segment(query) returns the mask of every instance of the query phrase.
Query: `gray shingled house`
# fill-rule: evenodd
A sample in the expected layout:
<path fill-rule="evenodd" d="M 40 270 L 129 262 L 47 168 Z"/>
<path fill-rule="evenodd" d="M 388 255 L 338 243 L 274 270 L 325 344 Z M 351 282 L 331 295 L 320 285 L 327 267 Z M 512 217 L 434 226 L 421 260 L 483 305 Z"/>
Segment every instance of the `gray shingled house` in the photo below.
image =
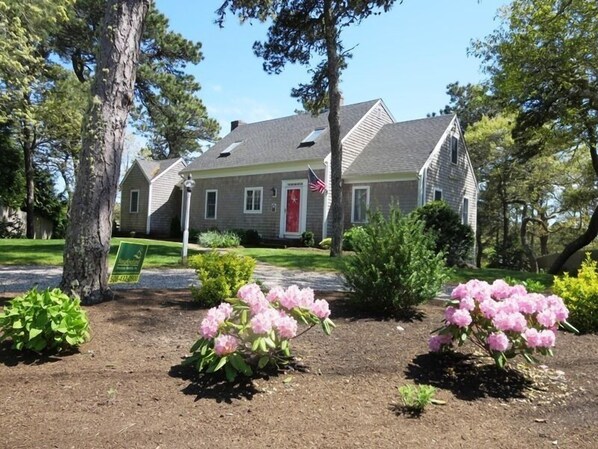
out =
<path fill-rule="evenodd" d="M 316 116 L 301 114 L 249 124 L 237 121 L 231 123 L 231 132 L 180 172 L 183 177 L 191 176 L 196 182 L 191 198 L 190 227 L 194 229 L 255 229 L 265 238 L 299 238 L 304 231 L 311 230 L 318 240 L 330 234 L 330 150 L 327 113 Z M 478 190 L 476 181 L 457 116 L 447 115 L 397 123 L 381 99 L 343 106 L 340 115 L 343 152 L 343 192 L 346 228 L 365 222 L 367 209 L 375 208 L 387 213 L 391 204 L 397 204 L 406 213 L 434 199 L 444 199 L 475 231 Z M 309 190 L 308 165 L 326 183 L 327 191 L 323 194 Z"/>
<path fill-rule="evenodd" d="M 186 165 L 182 158 L 159 161 L 152 161 L 139 159 L 134 162 L 124 176 L 120 186 L 121 192 L 121 231 L 126 232 L 134 231 L 142 234 L 169 235 L 172 221 L 181 217 L 181 190 L 180 185 L 181 177 L 179 173 Z"/>

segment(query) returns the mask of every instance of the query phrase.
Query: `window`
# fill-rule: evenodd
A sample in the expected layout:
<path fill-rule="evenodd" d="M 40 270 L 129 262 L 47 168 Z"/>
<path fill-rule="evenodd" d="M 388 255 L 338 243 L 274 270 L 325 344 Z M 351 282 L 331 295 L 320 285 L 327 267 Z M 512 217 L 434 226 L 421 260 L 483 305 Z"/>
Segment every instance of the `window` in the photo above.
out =
<path fill-rule="evenodd" d="M 217 190 L 206 190 L 205 199 L 205 219 L 216 219 L 217 215 Z"/>
<path fill-rule="evenodd" d="M 451 161 L 454 165 L 458 163 L 458 154 L 459 140 L 457 136 L 453 135 L 452 137 L 451 135 Z"/>
<path fill-rule="evenodd" d="M 434 194 L 434 201 L 441 201 L 442 199 L 442 190 L 438 189 L 435 189 Z"/>
<path fill-rule="evenodd" d="M 262 207 L 263 187 L 249 187 L 251 188 L 245 188 L 244 213 L 262 213 Z"/>
<path fill-rule="evenodd" d="M 469 202 L 468 198 L 463 198 L 462 211 L 462 224 L 466 224 L 466 226 L 469 222 Z"/>
<path fill-rule="evenodd" d="M 131 190 L 130 193 L 130 205 L 129 212 L 132 213 L 138 213 L 139 211 L 139 190 Z"/>
<path fill-rule="evenodd" d="M 367 221 L 367 211 L 369 204 L 369 186 L 363 187 L 353 187 L 352 202 L 352 223 L 363 223 Z"/>
<path fill-rule="evenodd" d="M 228 147 L 221 151 L 220 155 L 217 157 L 228 157 L 242 142 L 243 141 L 240 141 L 230 144 Z"/>
<path fill-rule="evenodd" d="M 306 137 L 301 141 L 300 146 L 306 146 L 313 145 L 315 142 L 325 130 L 327 128 L 323 127 L 322 127 L 314 129 L 307 137 Z"/>

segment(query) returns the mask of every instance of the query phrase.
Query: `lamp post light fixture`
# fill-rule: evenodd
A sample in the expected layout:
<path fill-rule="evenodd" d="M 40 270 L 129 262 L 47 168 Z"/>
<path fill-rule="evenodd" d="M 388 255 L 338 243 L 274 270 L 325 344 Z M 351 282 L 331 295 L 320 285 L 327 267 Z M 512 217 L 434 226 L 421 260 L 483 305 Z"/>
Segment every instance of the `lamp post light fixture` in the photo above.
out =
<path fill-rule="evenodd" d="M 190 173 L 182 185 L 185 187 L 185 206 L 184 213 L 185 211 L 184 226 L 183 238 L 182 255 L 182 262 L 185 266 L 187 263 L 188 244 L 189 236 L 189 224 L 190 208 L 191 194 L 192 190 L 195 185 L 195 181 L 192 179 Z"/>

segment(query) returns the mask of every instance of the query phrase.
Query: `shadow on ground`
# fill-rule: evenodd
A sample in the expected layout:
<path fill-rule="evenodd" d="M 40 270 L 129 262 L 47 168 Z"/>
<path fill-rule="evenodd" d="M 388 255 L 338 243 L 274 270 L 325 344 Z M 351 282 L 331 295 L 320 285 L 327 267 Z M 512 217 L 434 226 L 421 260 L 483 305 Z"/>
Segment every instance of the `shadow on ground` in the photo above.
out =
<path fill-rule="evenodd" d="M 346 293 L 338 292 L 326 295 L 329 301 L 333 319 L 345 318 L 351 321 L 367 320 L 382 321 L 391 321 L 410 322 L 421 321 L 426 317 L 425 313 L 420 310 L 414 308 L 408 309 L 399 314 L 380 309 L 379 307 L 373 307 L 368 304 L 359 304 L 346 297 Z"/>
<path fill-rule="evenodd" d="M 502 370 L 490 363 L 482 364 L 480 358 L 458 353 L 429 353 L 416 356 L 408 366 L 405 372 L 406 378 L 414 380 L 418 384 L 428 384 L 441 389 L 449 390 L 459 399 L 470 401 L 490 397 L 502 399 L 525 398 L 525 393 L 532 385 L 532 381 L 519 371 L 509 368 Z"/>
<path fill-rule="evenodd" d="M 37 353 L 33 351 L 26 350 L 22 351 L 11 348 L 11 342 L 5 341 L 0 344 L 0 363 L 8 367 L 17 366 L 18 364 L 33 365 L 41 365 L 47 363 L 52 363 L 60 361 L 65 356 L 72 355 L 80 352 L 76 349 L 75 349 L 58 353 L 55 351 L 49 351 L 41 353 Z"/>

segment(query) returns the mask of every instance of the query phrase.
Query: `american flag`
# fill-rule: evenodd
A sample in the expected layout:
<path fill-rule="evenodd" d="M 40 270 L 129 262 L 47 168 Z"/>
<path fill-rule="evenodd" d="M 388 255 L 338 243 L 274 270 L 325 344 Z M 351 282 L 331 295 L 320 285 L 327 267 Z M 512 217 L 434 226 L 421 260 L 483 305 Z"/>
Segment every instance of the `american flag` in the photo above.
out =
<path fill-rule="evenodd" d="M 318 192 L 322 194 L 326 191 L 326 186 L 324 182 L 316 175 L 312 169 L 308 165 L 308 173 L 309 189 L 314 192 Z"/>

